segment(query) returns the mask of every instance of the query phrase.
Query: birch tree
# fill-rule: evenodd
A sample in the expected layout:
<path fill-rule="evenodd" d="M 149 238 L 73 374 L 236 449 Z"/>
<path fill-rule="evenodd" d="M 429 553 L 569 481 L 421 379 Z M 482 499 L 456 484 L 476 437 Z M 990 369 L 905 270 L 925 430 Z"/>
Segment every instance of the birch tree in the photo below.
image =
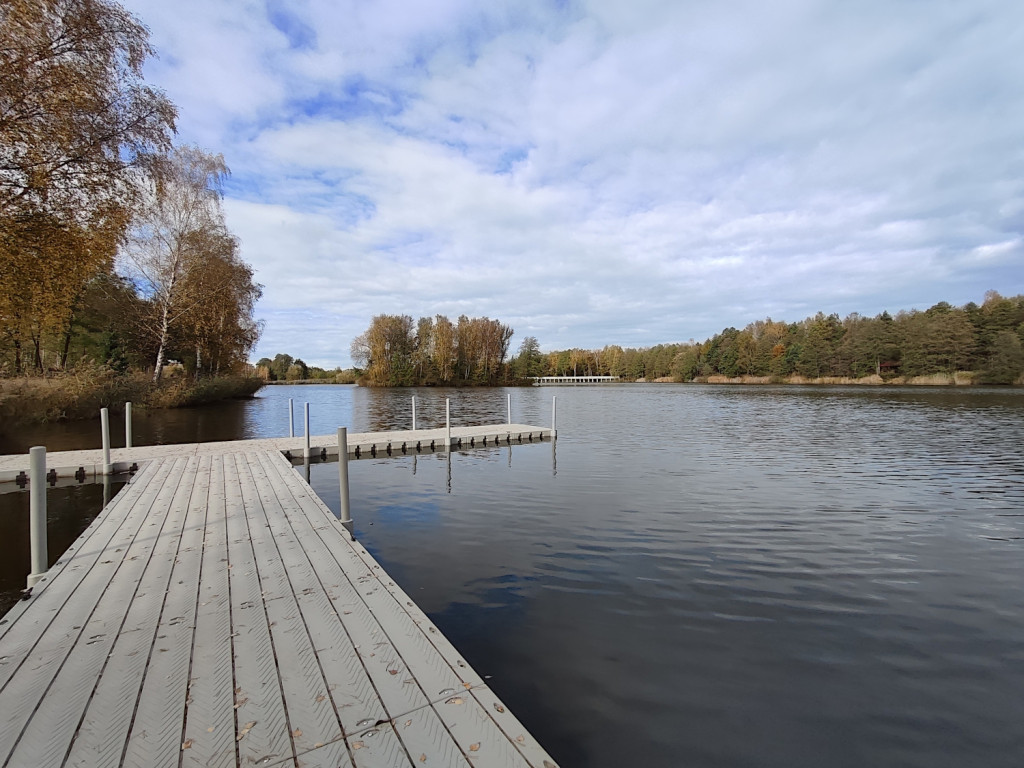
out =
<path fill-rule="evenodd" d="M 228 238 L 220 203 L 222 184 L 229 172 L 222 155 L 212 155 L 192 146 L 183 146 L 175 149 L 155 165 L 152 182 L 132 228 L 122 261 L 124 269 L 134 281 L 141 295 L 150 302 L 152 309 L 147 325 L 157 348 L 152 381 L 159 381 L 172 333 L 181 319 L 206 299 L 203 291 L 187 291 L 187 287 L 202 284 L 197 275 L 208 261 L 211 240 Z"/>

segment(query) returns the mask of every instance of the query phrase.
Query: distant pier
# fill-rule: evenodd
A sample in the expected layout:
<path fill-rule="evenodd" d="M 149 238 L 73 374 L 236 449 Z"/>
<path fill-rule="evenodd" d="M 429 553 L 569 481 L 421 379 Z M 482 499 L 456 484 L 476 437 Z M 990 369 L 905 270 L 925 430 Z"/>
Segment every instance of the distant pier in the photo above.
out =
<path fill-rule="evenodd" d="M 563 386 L 586 385 L 611 384 L 620 382 L 620 377 L 616 376 L 544 376 L 542 377 L 534 377 L 534 386 Z"/>

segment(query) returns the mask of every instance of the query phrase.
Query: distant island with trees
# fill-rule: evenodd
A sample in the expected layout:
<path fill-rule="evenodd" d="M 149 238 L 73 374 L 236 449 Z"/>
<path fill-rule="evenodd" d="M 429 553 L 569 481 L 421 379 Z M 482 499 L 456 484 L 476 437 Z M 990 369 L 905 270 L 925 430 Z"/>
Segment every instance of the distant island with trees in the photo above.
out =
<path fill-rule="evenodd" d="M 759 320 L 740 330 L 730 327 L 702 342 L 671 343 L 642 348 L 625 348 L 614 344 L 591 350 L 576 348 L 543 353 L 538 338 L 527 336 L 514 357 L 507 357 L 513 329 L 497 320 L 461 316 L 454 324 L 444 315 L 414 321 L 409 315 L 378 315 L 351 344 L 352 358 L 360 367 L 351 372 L 361 385 L 372 386 L 488 385 L 525 384 L 540 376 L 616 376 L 625 381 L 659 381 L 732 383 L 1024 384 L 1024 296 L 1004 297 L 990 290 L 980 305 L 972 302 L 958 308 L 942 301 L 923 311 L 915 310 L 865 317 L 855 313 L 843 319 L 820 312 L 799 322 Z"/>
<path fill-rule="evenodd" d="M 257 376 L 269 383 L 313 383 L 354 384 L 361 372 L 356 369 L 350 369 L 344 370 L 339 367 L 332 370 L 328 370 L 315 366 L 309 366 L 302 360 L 280 352 L 273 359 L 265 357 L 255 363 Z"/>

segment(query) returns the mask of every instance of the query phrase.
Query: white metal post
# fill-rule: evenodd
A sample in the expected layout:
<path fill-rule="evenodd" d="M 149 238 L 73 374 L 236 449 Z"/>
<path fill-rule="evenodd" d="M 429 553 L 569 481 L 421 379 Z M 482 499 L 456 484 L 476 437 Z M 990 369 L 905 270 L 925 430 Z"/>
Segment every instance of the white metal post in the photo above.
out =
<path fill-rule="evenodd" d="M 293 399 L 289 397 L 288 401 L 289 407 L 289 436 L 294 438 L 294 418 Z"/>
<path fill-rule="evenodd" d="M 30 534 L 31 572 L 27 579 L 27 587 L 33 587 L 45 574 L 48 568 L 46 515 L 46 448 L 42 446 L 30 447 Z"/>
<path fill-rule="evenodd" d="M 416 397 L 412 395 L 412 430 L 416 431 L 417 427 L 416 410 Z"/>
<path fill-rule="evenodd" d="M 109 418 L 109 412 L 107 408 L 102 408 L 100 412 L 101 420 L 102 446 L 103 455 L 102 460 L 103 467 L 102 474 L 106 475 L 112 473 L 112 467 L 110 455 L 110 441 Z"/>
<path fill-rule="evenodd" d="M 132 402 L 125 402 L 125 427 L 126 447 L 129 448 L 133 447 L 132 442 Z"/>
<path fill-rule="evenodd" d="M 553 439 L 557 438 L 556 417 L 557 396 L 552 396 L 552 422 L 551 433 Z"/>
<path fill-rule="evenodd" d="M 304 427 L 305 435 L 304 458 L 309 458 L 311 454 L 310 437 L 310 404 L 306 401 L 304 411 Z"/>
<path fill-rule="evenodd" d="M 341 427 L 337 428 L 339 473 L 340 510 L 340 519 L 343 525 L 352 533 L 352 522 L 350 504 L 348 461 L 347 428 Z"/>
<path fill-rule="evenodd" d="M 510 426 L 512 422 L 511 415 L 511 395 L 509 392 L 507 395 L 507 422 Z"/>
<path fill-rule="evenodd" d="M 450 413 L 450 399 L 446 397 L 446 451 L 450 453 L 451 447 L 451 436 Z"/>

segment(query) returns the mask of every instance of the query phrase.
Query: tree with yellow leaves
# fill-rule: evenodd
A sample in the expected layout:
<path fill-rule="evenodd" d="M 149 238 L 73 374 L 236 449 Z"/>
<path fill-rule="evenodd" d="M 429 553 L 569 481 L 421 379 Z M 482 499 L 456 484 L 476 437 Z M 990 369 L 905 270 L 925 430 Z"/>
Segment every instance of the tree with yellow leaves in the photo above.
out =
<path fill-rule="evenodd" d="M 152 155 L 169 149 L 176 115 L 174 105 L 158 90 L 142 83 L 142 64 L 152 53 L 145 27 L 117 3 L 106 0 L 4 0 L 0 5 L 0 338 L 14 349 L 15 370 L 21 371 L 25 347 L 34 346 L 34 366 L 43 367 L 42 338 L 67 328 L 74 303 L 90 279 L 110 266 L 128 224 L 141 177 Z"/>

